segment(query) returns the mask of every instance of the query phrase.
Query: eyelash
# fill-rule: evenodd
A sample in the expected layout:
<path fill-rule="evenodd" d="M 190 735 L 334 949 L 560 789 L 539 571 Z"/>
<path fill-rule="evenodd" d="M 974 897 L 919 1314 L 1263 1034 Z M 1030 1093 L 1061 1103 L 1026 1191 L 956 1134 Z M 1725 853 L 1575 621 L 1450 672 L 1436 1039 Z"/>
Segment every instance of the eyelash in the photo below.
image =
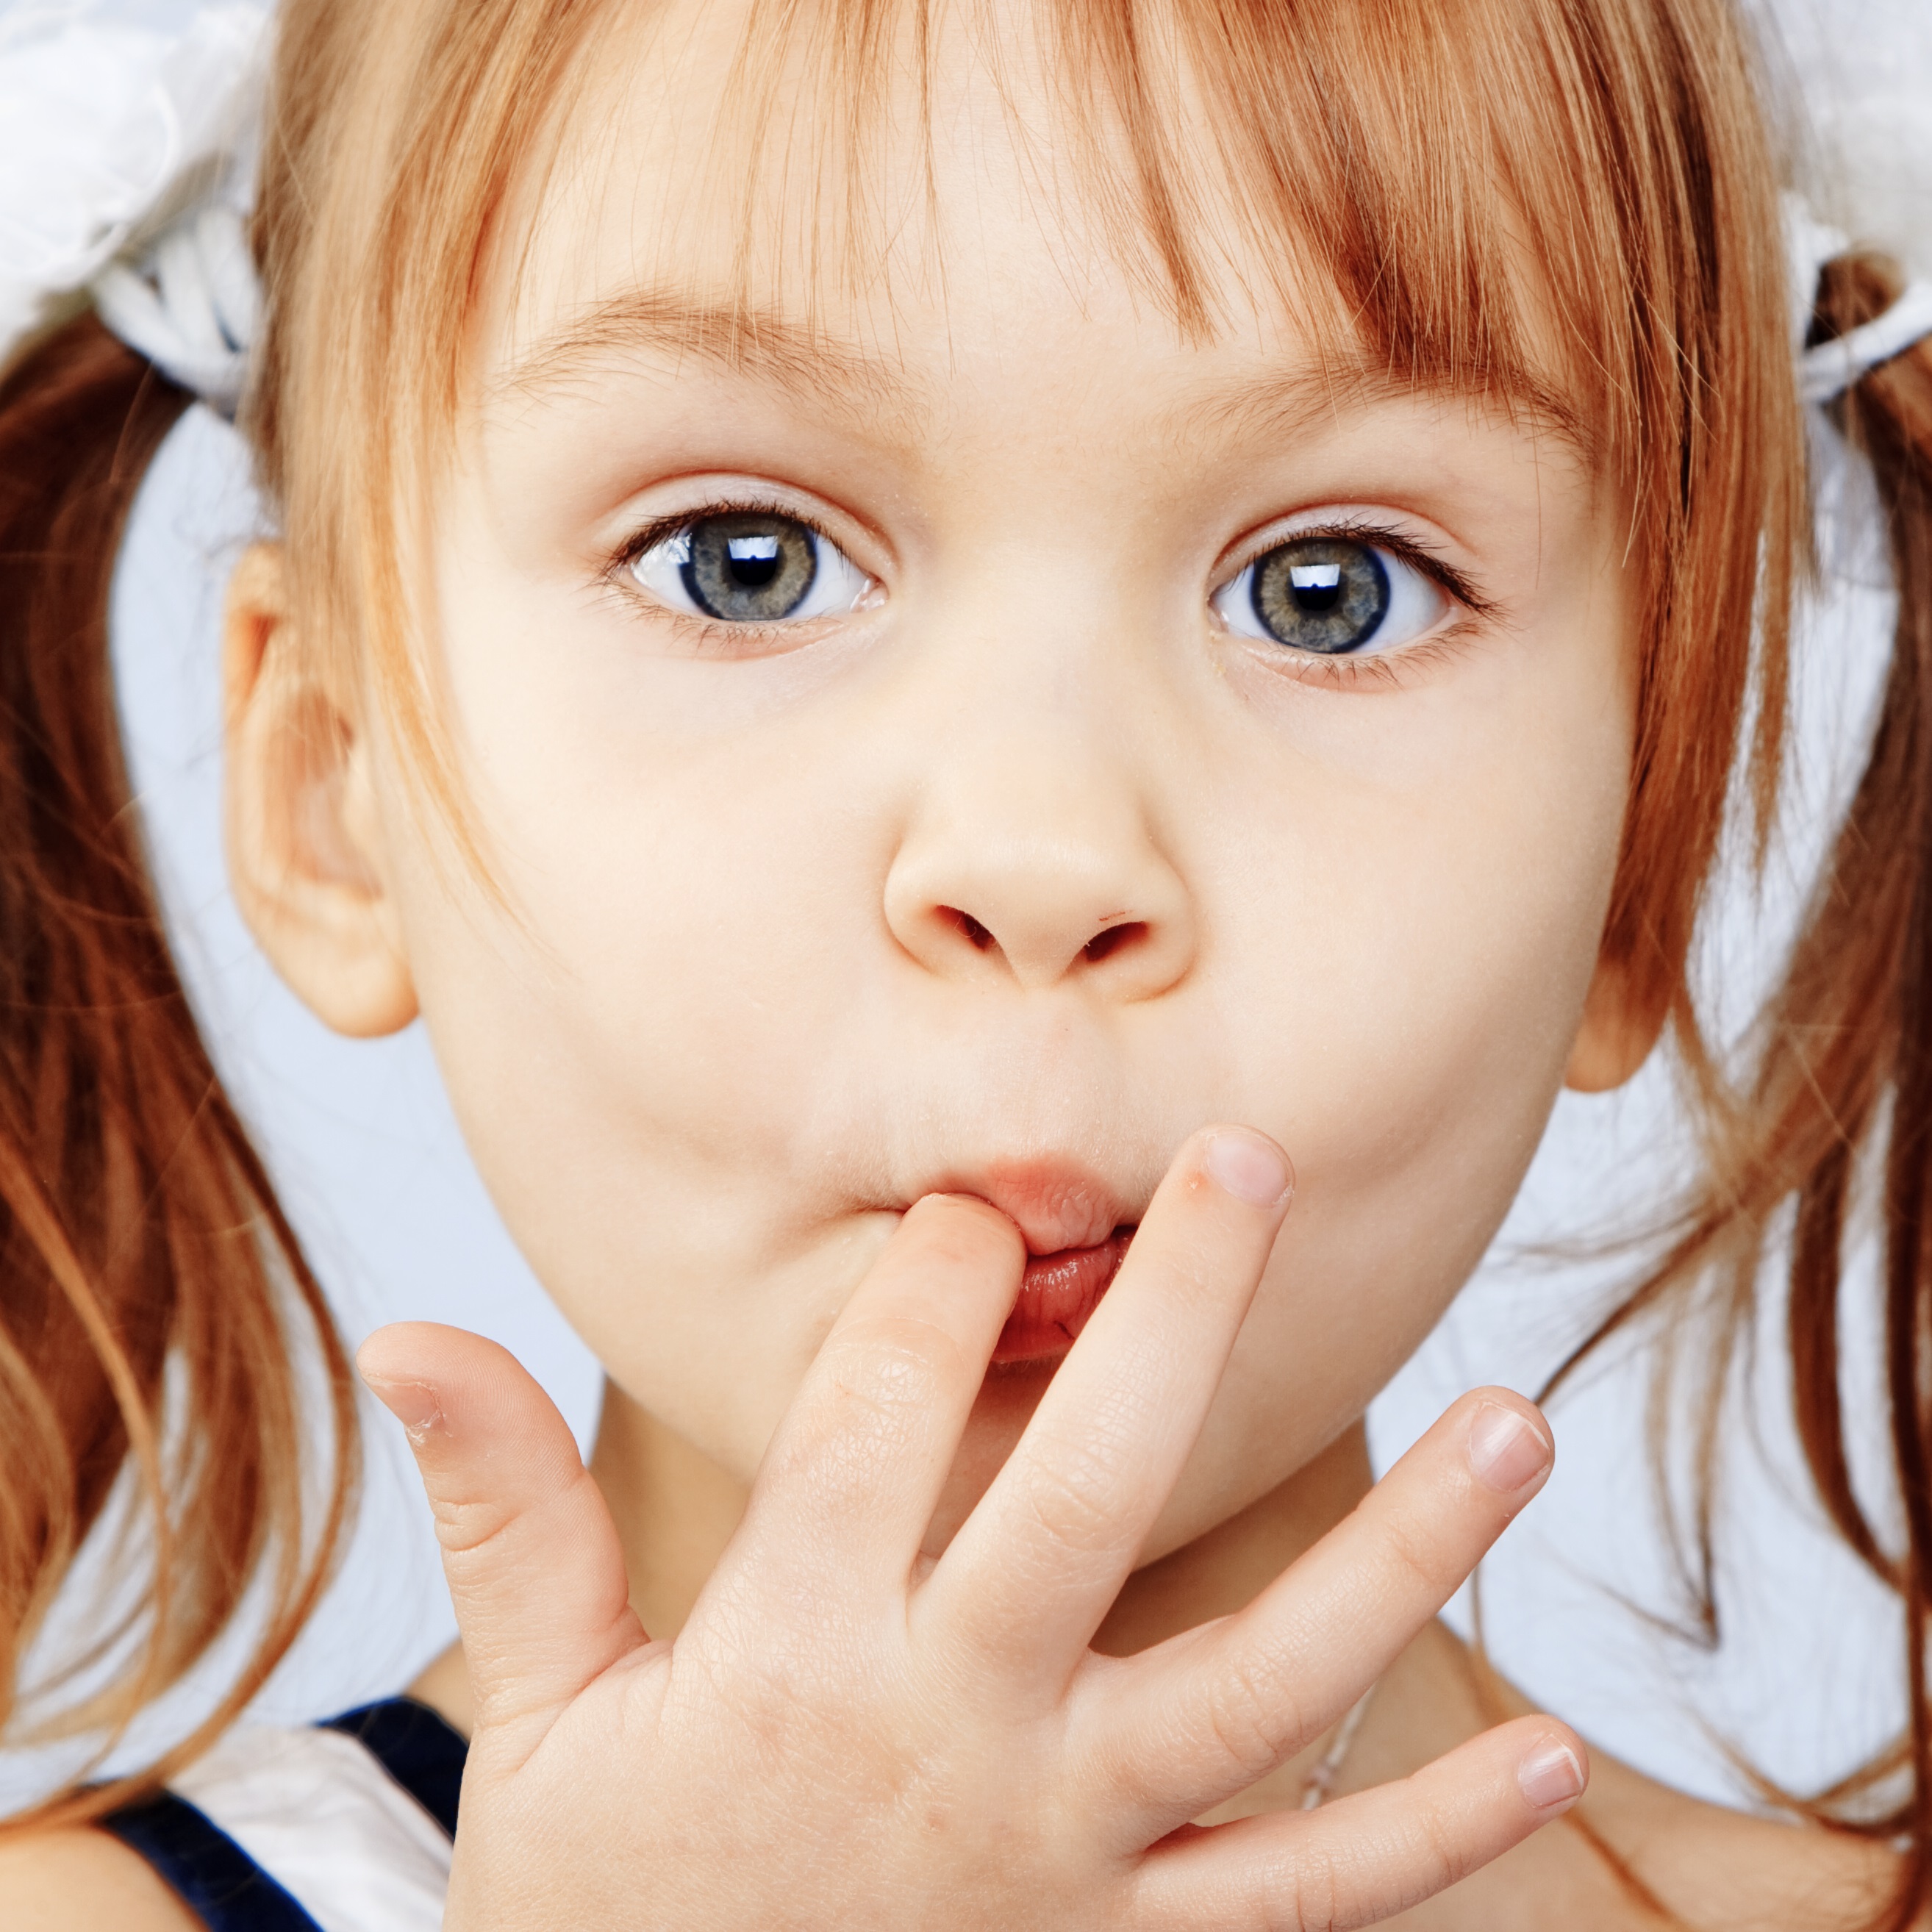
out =
<path fill-rule="evenodd" d="M 1480 621 L 1494 618 L 1497 608 L 1467 577 L 1407 532 L 1360 518 L 1342 518 L 1286 532 L 1276 542 L 1310 537 L 1355 542 L 1382 550 L 1430 578 L 1457 604 L 1466 616 Z M 1400 686 L 1403 674 L 1445 661 L 1459 652 L 1465 640 L 1460 622 L 1442 635 L 1417 645 L 1366 658 L 1314 656 L 1295 663 L 1292 674 L 1339 688 L 1352 688 L 1371 680 L 1388 688 Z M 634 532 L 609 560 L 604 574 L 607 581 L 632 596 L 628 574 L 638 558 L 708 517 L 758 514 L 791 518 L 835 542 L 817 525 L 798 514 L 796 506 L 772 498 L 748 495 L 721 499 L 653 519 Z M 665 614 L 694 628 L 702 641 L 740 644 L 748 627 L 674 611 Z M 1245 557 L 1230 578 L 1275 546 L 1264 544 Z"/>
<path fill-rule="evenodd" d="M 607 566 L 611 574 L 626 571 L 649 550 L 708 518 L 735 515 L 766 515 L 794 520 L 824 535 L 819 527 L 798 514 L 797 506 L 772 499 L 749 496 L 718 499 L 695 508 L 675 512 L 652 520 L 630 536 Z"/>

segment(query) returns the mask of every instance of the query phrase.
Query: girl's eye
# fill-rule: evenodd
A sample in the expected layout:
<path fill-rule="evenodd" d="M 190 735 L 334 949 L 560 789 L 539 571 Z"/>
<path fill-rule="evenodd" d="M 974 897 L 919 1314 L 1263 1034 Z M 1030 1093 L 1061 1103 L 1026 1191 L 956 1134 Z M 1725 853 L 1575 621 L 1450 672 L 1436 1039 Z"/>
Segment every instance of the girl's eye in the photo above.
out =
<path fill-rule="evenodd" d="M 1445 592 L 1420 571 L 1387 550 L 1344 537 L 1311 536 L 1291 539 L 1258 557 L 1214 595 L 1214 606 L 1231 629 L 1296 650 L 1321 656 L 1372 655 L 1409 643 L 1434 627 L 1450 606 Z"/>
<path fill-rule="evenodd" d="M 795 622 L 853 608 L 870 586 L 870 580 L 832 541 L 797 518 L 764 512 L 734 512 L 699 517 L 641 550 L 628 567 L 639 584 L 674 609 L 728 622 L 752 624 Z"/>

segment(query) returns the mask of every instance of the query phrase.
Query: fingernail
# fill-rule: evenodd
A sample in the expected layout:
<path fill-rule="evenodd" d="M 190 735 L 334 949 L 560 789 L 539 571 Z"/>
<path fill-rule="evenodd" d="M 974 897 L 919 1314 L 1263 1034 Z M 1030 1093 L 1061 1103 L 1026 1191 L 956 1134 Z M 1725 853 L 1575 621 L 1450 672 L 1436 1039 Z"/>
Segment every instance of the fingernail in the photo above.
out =
<path fill-rule="evenodd" d="M 1479 1480 L 1497 1493 L 1513 1495 L 1542 1474 L 1552 1460 L 1552 1446 L 1547 1438 L 1518 1412 L 1489 1402 L 1479 1410 L 1470 1428 L 1467 1450 L 1472 1468 Z"/>
<path fill-rule="evenodd" d="M 1582 1765 L 1576 1753 L 1564 1744 L 1546 1744 L 1526 1757 L 1518 1768 L 1519 1785 L 1525 1800 L 1534 1810 L 1546 1811 L 1572 1803 L 1585 1789 L 1586 1778 Z"/>
<path fill-rule="evenodd" d="M 412 1382 L 377 1381 L 364 1375 L 365 1382 L 378 1399 L 403 1425 L 412 1442 L 420 1444 L 430 1432 L 442 1425 L 444 1419 L 436 1390 L 429 1384 Z"/>
<path fill-rule="evenodd" d="M 1271 1207 L 1279 1204 L 1292 1190 L 1292 1174 L 1284 1156 L 1272 1142 L 1260 1135 L 1236 1130 L 1218 1131 L 1209 1137 L 1203 1162 L 1205 1171 L 1225 1190 L 1240 1199 L 1258 1206 Z"/>

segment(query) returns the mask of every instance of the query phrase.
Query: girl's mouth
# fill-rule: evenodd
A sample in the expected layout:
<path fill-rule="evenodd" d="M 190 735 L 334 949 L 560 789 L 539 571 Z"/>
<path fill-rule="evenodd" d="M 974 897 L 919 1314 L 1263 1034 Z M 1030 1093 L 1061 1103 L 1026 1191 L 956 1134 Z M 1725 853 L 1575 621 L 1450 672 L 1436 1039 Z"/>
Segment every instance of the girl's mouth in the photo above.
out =
<path fill-rule="evenodd" d="M 1136 1231 L 1133 1224 L 1123 1224 L 1096 1244 L 1029 1256 L 1016 1304 L 1002 1331 L 991 1360 L 996 1366 L 1050 1360 L 1064 1355 L 1081 1332 L 1118 1272 Z"/>

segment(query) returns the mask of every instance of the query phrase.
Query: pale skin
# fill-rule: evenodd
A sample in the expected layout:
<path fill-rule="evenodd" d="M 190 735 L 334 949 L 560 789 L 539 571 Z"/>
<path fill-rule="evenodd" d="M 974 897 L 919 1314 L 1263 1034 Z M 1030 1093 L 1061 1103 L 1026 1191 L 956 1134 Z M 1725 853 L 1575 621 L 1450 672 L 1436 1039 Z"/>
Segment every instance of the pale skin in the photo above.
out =
<path fill-rule="evenodd" d="M 555 170 L 525 185 L 508 232 L 535 237 L 518 280 L 499 264 L 477 322 L 474 402 L 426 556 L 437 687 L 496 893 L 452 856 L 367 688 L 307 631 L 278 550 L 252 552 L 232 586 L 227 637 L 231 859 L 244 910 L 287 980 L 334 1026 L 365 1035 L 425 1018 L 477 1160 L 518 1240 L 611 1378 L 591 1482 L 549 1404 L 502 1352 L 447 1330 L 386 1330 L 363 1352 L 369 1381 L 409 1427 L 438 1516 L 464 1643 L 418 1688 L 474 1737 L 449 1926 L 1285 1927 L 1384 1922 L 1438 1929 L 1655 1924 L 1562 1817 L 1587 1774 L 1581 1742 L 1517 1702 L 1500 1726 L 1435 1613 L 1547 1473 L 1547 1426 L 1504 1391 L 1466 1397 L 1372 1491 L 1360 1417 L 1466 1276 L 1509 1204 L 1559 1084 L 1616 1084 L 1654 1037 L 1597 956 L 1630 774 L 1634 647 L 1619 500 L 1556 422 L 1495 400 L 1413 393 L 1335 361 L 1333 322 L 1249 301 L 1242 236 L 1228 232 L 1229 327 L 1194 342 L 1135 290 L 1076 206 L 1042 212 L 1000 105 L 974 94 L 935 140 L 938 233 L 901 232 L 890 288 L 801 310 L 783 274 L 754 262 L 756 334 L 730 329 L 724 272 L 694 170 L 733 9 L 688 8 L 590 97 Z M 1673 1909 L 1701 1925 L 1814 1928 L 1869 1903 L 1875 1855 L 1691 1803 L 1599 1760 L 1583 1815 Z M 1340 527 L 1444 567 L 1430 622 L 1348 668 L 1235 628 L 1218 595 L 1271 544 Z M 705 626 L 614 562 L 640 526 L 752 502 L 824 533 L 863 592 L 804 621 Z M 1138 1232 L 1120 1273 L 1070 1354 L 988 1370 L 1029 1248 L 1078 1244 L 1013 1177 L 1072 1166 Z M 10 1924 L 67 1924 L 83 1898 L 134 1928 L 181 1924 L 181 1909 L 117 1846 L 79 1834 L 9 1852 Z M 1334 1803 L 1295 1808 L 1334 1724 L 1380 1678 Z"/>

